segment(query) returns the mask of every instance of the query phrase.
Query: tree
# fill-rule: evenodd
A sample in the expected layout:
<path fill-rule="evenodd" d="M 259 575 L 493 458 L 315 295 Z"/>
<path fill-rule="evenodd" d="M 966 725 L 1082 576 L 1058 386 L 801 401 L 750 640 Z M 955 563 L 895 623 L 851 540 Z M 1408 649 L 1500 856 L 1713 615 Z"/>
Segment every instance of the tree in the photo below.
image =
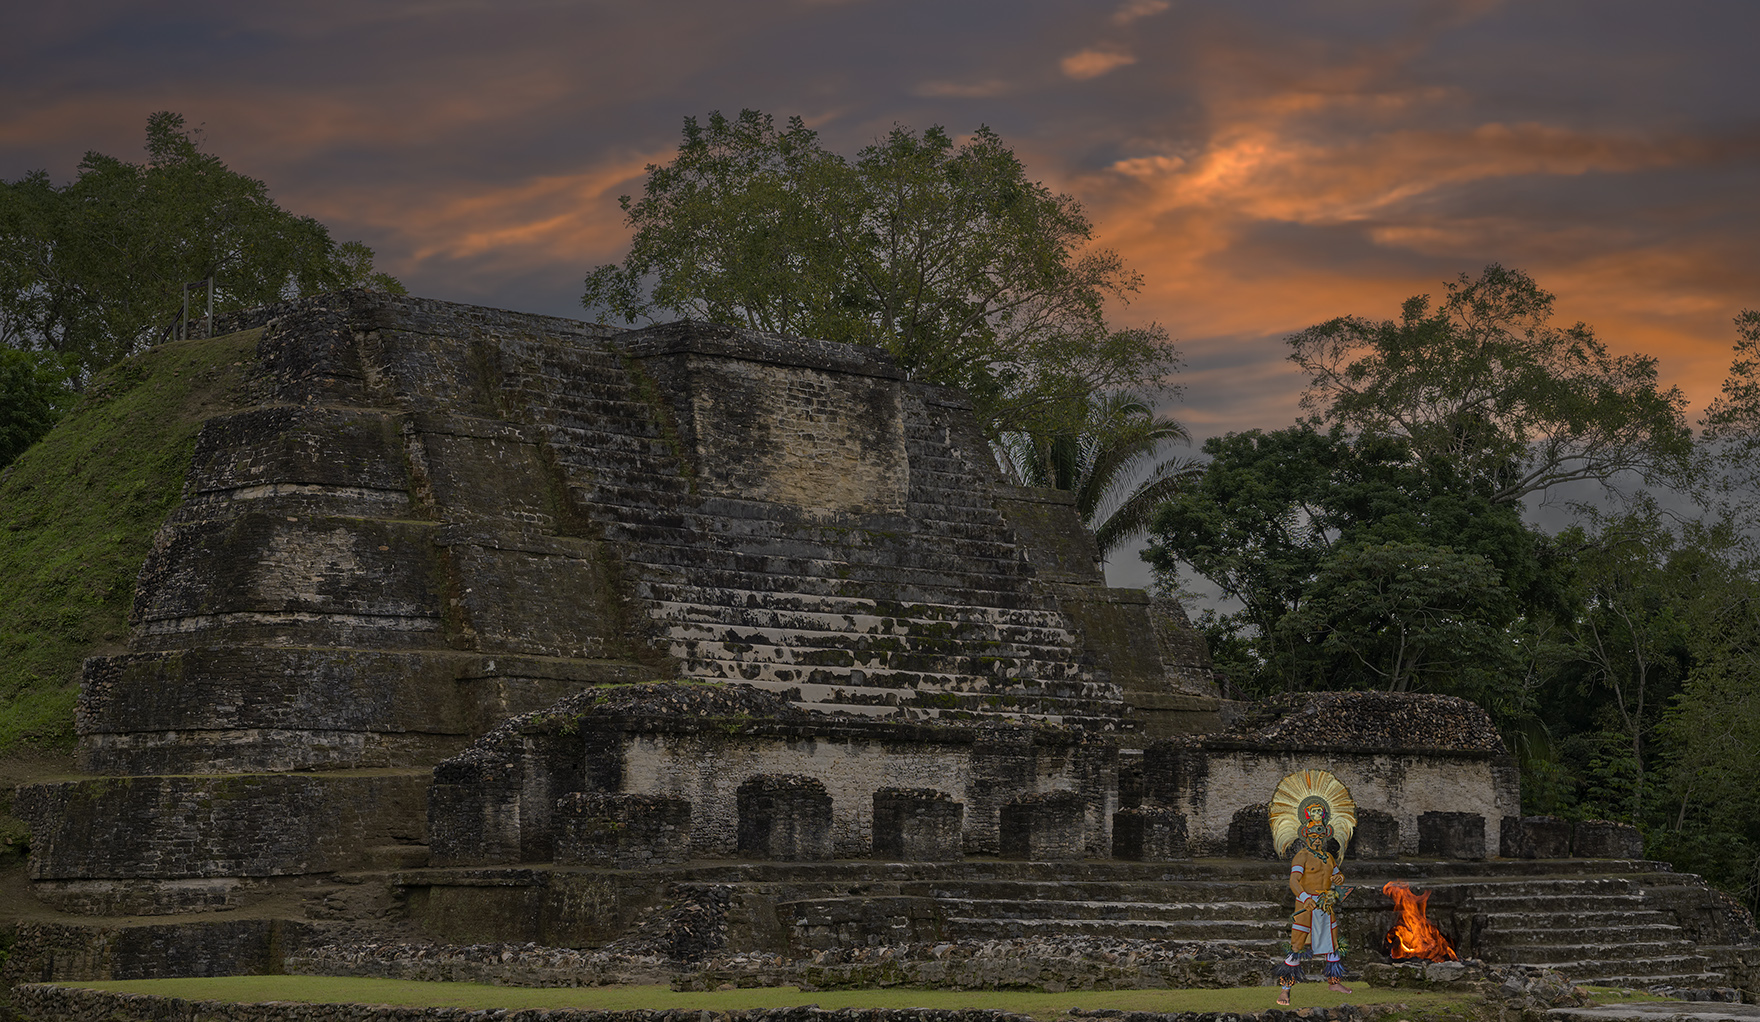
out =
<path fill-rule="evenodd" d="M 58 187 L 41 170 L 0 185 L 0 342 L 9 347 L 56 352 L 84 375 L 167 336 L 182 307 L 183 284 L 215 278 L 217 311 L 251 307 L 287 297 L 347 286 L 366 286 L 402 293 L 397 280 L 371 269 L 372 251 L 356 241 L 339 247 L 319 222 L 284 211 L 271 200 L 264 182 L 232 171 L 216 157 L 202 151 L 199 132 L 187 130 L 181 115 L 162 111 L 147 118 L 146 163 L 133 163 L 94 152 L 86 153 L 74 182 Z"/>
<path fill-rule="evenodd" d="M 1760 310 L 1744 310 L 1733 319 L 1739 336 L 1720 396 L 1711 403 L 1701 420 L 1703 436 L 1715 469 L 1713 482 L 1716 493 L 1706 495 L 1711 503 L 1724 503 L 1726 513 L 1736 514 L 1751 522 L 1758 514 L 1753 508 L 1760 479 L 1755 467 L 1760 456 Z"/>
<path fill-rule="evenodd" d="M 1500 628 L 1513 618 L 1511 601 L 1498 569 L 1483 555 L 1458 553 L 1449 546 L 1407 542 L 1349 544 L 1324 560 L 1299 607 L 1280 621 L 1277 628 L 1291 636 L 1290 642 L 1316 642 L 1322 654 L 1335 655 L 1376 688 L 1397 692 L 1444 686 L 1455 694 L 1477 696 L 1482 703 L 1500 688 L 1498 675 L 1510 667 L 1510 651 Z"/>
<path fill-rule="evenodd" d="M 65 411 L 71 397 L 64 370 L 32 354 L 0 347 L 0 470 L 49 431 Z"/>
<path fill-rule="evenodd" d="M 1311 378 L 1303 406 L 1357 433 L 1398 437 L 1408 442 L 1417 461 L 1447 465 L 1457 476 L 1481 483 L 1495 503 L 1511 503 L 1561 484 L 1588 480 L 1610 485 L 1622 473 L 1637 473 L 1648 481 L 1682 478 L 1690 469 L 1693 440 L 1682 415 L 1686 400 L 1677 388 L 1659 389 L 1655 359 L 1645 355 L 1613 356 L 1582 322 L 1563 329 L 1550 325 L 1554 298 L 1523 272 L 1492 264 L 1474 281 L 1464 274 L 1446 285 L 1447 297 L 1433 308 L 1428 294 L 1407 299 L 1398 322 L 1339 317 L 1290 336 L 1291 358 Z"/>
<path fill-rule="evenodd" d="M 1692 664 L 1682 689 L 1657 731 L 1667 746 L 1666 780 L 1667 814 L 1655 829 L 1655 853 L 1739 895 L 1750 909 L 1760 908 L 1760 813 L 1754 812 L 1754 779 L 1760 775 L 1760 589 L 1751 564 L 1738 566 L 1712 559 L 1687 594 L 1687 632 Z"/>
<path fill-rule="evenodd" d="M 734 119 L 712 112 L 706 125 L 687 117 L 677 157 L 665 166 L 650 166 L 642 198 L 620 200 L 635 236 L 624 262 L 598 267 L 587 279 L 582 303 L 591 311 L 635 323 L 666 313 L 776 332 L 884 347 L 917 379 L 963 387 L 972 394 L 992 439 L 1009 430 L 1079 429 L 1082 400 L 1109 391 L 1158 387 L 1175 356 L 1159 326 L 1112 330 L 1103 305 L 1136 292 L 1141 282 L 1112 251 L 1091 249 L 1092 227 L 1075 200 L 1029 180 L 1012 151 L 987 127 L 959 145 L 938 125 L 920 134 L 899 126 L 849 160 L 827 151 L 797 117 L 780 131 L 769 115 L 747 109 Z"/>
<path fill-rule="evenodd" d="M 1147 531 L 1155 508 L 1201 477 L 1203 467 L 1187 459 L 1157 460 L 1163 442 L 1189 442 L 1189 434 L 1177 420 L 1156 417 L 1153 408 L 1141 398 L 1130 393 L 1115 393 L 1087 401 L 1082 429 L 1057 432 L 1014 433 L 1003 436 L 1001 447 L 1024 484 L 1059 488 L 1072 493 L 1082 522 L 1092 530 L 1103 559 Z"/>
<path fill-rule="evenodd" d="M 1350 437 L 1339 425 L 1322 432 L 1311 422 L 1268 433 L 1257 431 L 1210 439 L 1203 448 L 1211 459 L 1202 476 L 1156 511 L 1146 559 L 1166 578 L 1185 567 L 1206 578 L 1241 609 L 1208 620 L 1213 656 L 1247 689 L 1263 693 L 1296 688 L 1368 688 L 1438 691 L 1475 698 L 1506 721 L 1524 712 L 1508 629 L 1525 617 L 1545 616 L 1560 603 L 1561 569 L 1548 540 L 1522 522 L 1519 507 L 1498 503 L 1439 466 L 1418 464 L 1404 438 L 1381 435 Z"/>

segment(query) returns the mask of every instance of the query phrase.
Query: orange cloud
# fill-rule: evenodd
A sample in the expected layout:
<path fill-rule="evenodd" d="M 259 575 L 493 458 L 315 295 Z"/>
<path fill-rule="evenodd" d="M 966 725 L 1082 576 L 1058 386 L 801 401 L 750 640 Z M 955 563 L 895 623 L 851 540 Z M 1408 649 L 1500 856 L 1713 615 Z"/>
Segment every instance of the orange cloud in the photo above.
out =
<path fill-rule="evenodd" d="M 593 263 L 613 260 L 630 238 L 616 196 L 638 191 L 646 165 L 665 161 L 671 151 L 615 159 L 576 173 L 534 177 L 512 185 L 467 187 L 455 183 L 418 188 L 388 185 L 332 193 L 318 208 L 319 217 L 370 225 L 398 238 L 397 248 L 410 254 L 390 267 L 395 273 L 412 273 L 429 261 L 488 258 L 506 268 L 578 265 L 583 276 Z"/>
<path fill-rule="evenodd" d="M 1162 13 L 1170 7 L 1168 0 L 1126 0 L 1114 13 L 1110 19 L 1113 24 L 1123 26 L 1140 19 Z"/>
<path fill-rule="evenodd" d="M 1064 57 L 1060 63 L 1061 69 L 1067 77 L 1078 80 L 1092 79 L 1136 62 L 1136 57 L 1120 50 L 1112 49 L 1090 48 Z"/>

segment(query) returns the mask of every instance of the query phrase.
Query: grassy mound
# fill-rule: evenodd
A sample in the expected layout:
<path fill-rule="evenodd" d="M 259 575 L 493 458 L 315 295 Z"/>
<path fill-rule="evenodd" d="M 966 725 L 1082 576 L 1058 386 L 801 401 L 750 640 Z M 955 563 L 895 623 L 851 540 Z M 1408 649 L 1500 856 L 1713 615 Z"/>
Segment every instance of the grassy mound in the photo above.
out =
<path fill-rule="evenodd" d="M 0 473 L 0 676 L 0 758 L 33 750 L 70 750 L 80 667 L 86 656 L 122 650 L 137 575 L 160 525 L 179 501 L 201 421 L 233 407 L 261 330 L 250 330 L 221 337 L 163 344 L 106 371 L 93 380 L 84 399 L 51 433 Z"/>

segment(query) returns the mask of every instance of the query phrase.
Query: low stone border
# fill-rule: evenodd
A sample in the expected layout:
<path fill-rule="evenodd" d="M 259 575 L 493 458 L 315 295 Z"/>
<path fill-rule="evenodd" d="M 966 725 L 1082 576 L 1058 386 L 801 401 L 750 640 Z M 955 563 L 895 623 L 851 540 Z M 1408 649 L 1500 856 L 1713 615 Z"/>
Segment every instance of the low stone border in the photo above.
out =
<path fill-rule="evenodd" d="M 659 955 L 625 954 L 523 944 L 450 945 L 398 942 L 361 942 L 315 946 L 298 951 L 287 958 L 284 966 L 289 974 L 481 983 L 490 985 L 544 988 L 663 984 L 673 982 L 681 966 Z"/>
<path fill-rule="evenodd" d="M 619 953 L 615 950 L 583 951 L 526 944 L 445 945 L 365 942 L 308 947 L 287 958 L 286 969 L 294 974 L 461 981 L 514 986 L 561 987 L 670 982 L 675 990 L 698 991 L 747 987 L 796 986 L 806 991 L 904 985 L 956 989 L 1033 989 L 1056 993 L 1068 990 L 1211 988 L 1269 984 L 1274 961 L 1268 953 L 1235 945 L 1085 937 L 917 943 L 824 950 L 799 959 L 763 952 L 721 953 L 686 963 L 650 953 Z"/>
<path fill-rule="evenodd" d="M 197 1001 L 45 984 L 28 984 L 13 988 L 13 1004 L 30 1022 L 1035 1022 L 1028 1016 L 985 1009 L 820 1009 L 813 1006 L 721 1012 L 705 1010 L 635 1011 L 614 1012 L 583 1009 L 479 1009 L 287 1002 L 236 1003 L 210 1000 Z M 1270 1009 L 1256 1013 L 1185 1012 L 1168 1014 L 1106 1010 L 1086 1012 L 1072 1008 L 1068 1017 L 1105 1019 L 1109 1022 L 1363 1022 L 1373 1015 L 1372 1009 L 1348 1005 L 1334 1008 Z"/>

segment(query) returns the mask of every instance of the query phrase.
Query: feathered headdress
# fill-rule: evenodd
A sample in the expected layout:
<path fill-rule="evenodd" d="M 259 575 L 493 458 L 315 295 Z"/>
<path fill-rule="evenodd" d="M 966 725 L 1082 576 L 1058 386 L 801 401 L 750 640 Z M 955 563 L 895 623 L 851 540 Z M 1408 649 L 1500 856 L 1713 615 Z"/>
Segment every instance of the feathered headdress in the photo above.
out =
<path fill-rule="evenodd" d="M 1340 851 L 1349 844 L 1356 820 L 1354 802 L 1347 788 L 1328 771 L 1308 770 L 1286 776 L 1279 784 L 1269 805 L 1268 814 L 1276 852 L 1281 856 L 1287 853 L 1289 848 L 1302 834 L 1307 822 L 1309 806 L 1318 805 L 1323 811 L 1321 823 L 1327 825 L 1340 844 Z"/>

